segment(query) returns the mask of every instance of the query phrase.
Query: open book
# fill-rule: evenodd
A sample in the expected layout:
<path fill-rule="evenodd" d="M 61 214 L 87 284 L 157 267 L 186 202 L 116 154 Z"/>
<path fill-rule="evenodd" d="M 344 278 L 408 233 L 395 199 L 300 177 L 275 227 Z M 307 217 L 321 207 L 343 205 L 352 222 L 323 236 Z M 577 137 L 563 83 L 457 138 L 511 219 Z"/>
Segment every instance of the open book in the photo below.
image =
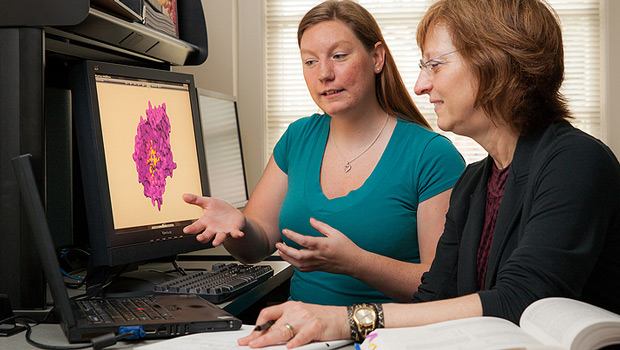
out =
<path fill-rule="evenodd" d="M 419 349 L 432 350 L 455 349 L 455 343 L 461 349 L 522 349 L 593 350 L 606 346 L 620 343 L 620 316 L 587 303 L 565 298 L 545 298 L 535 302 L 526 308 L 520 319 L 520 327 L 504 319 L 493 317 L 477 317 L 443 322 L 424 326 L 376 330 L 367 336 L 360 348 L 366 350 L 381 350 L 385 349 L 396 350 L 415 350 Z"/>

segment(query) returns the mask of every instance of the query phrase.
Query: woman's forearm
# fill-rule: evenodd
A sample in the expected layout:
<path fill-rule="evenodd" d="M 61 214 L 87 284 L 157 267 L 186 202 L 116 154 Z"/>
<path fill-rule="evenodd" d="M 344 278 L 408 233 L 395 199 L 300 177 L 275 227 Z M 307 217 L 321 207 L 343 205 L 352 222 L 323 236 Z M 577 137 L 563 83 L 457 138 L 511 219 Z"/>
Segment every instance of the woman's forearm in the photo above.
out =
<path fill-rule="evenodd" d="M 254 222 L 246 216 L 245 219 L 246 224 L 243 230 L 244 235 L 241 239 L 236 239 L 231 237 L 227 237 L 223 244 L 228 252 L 239 261 L 246 264 L 250 264 L 262 261 L 267 257 L 275 252 L 275 242 L 271 243 L 267 233 L 265 231 L 260 225 Z"/>
<path fill-rule="evenodd" d="M 421 275 L 430 269 L 430 264 L 404 262 L 376 254 L 364 251 L 362 257 L 353 264 L 350 265 L 350 276 L 354 277 L 377 290 L 393 300 L 400 302 L 407 302 L 412 300 L 412 296 L 416 292 L 421 280 Z"/>
<path fill-rule="evenodd" d="M 446 321 L 450 320 L 482 316 L 483 312 L 481 301 L 477 293 L 455 298 L 435 301 L 422 303 L 406 304 L 383 304 L 385 327 L 388 328 L 418 326 Z"/>
<path fill-rule="evenodd" d="M 245 224 L 243 229 L 244 237 L 240 239 L 233 239 L 229 236 L 224 242 L 225 248 L 239 261 L 245 263 L 257 263 L 275 252 L 275 244 L 281 240 L 278 217 L 283 200 L 287 190 L 288 179 L 286 174 L 282 172 L 275 162 L 272 155 L 261 178 L 242 213 L 245 218 Z"/>

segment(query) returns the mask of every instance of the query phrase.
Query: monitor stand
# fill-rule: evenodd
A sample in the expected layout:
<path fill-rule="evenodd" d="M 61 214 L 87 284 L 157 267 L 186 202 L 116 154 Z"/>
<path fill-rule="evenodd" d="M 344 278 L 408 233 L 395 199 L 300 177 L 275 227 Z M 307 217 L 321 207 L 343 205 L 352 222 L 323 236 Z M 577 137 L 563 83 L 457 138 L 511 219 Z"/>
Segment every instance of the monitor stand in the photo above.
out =
<path fill-rule="evenodd" d="M 164 272 L 145 269 L 139 269 L 137 265 L 132 265 L 125 268 L 101 266 L 93 267 L 89 268 L 87 285 L 86 289 L 88 293 L 93 293 L 112 277 L 114 279 L 100 291 L 99 295 L 118 297 L 128 297 L 149 295 L 153 294 L 155 285 L 177 277 L 175 275 Z"/>

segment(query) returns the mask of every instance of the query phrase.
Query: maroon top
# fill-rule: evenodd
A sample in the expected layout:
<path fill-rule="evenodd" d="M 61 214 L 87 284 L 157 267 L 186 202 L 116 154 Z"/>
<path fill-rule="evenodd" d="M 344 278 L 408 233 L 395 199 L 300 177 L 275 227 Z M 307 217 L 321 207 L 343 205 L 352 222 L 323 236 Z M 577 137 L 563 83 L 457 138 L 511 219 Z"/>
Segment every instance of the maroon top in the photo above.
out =
<path fill-rule="evenodd" d="M 487 187 L 487 194 L 484 224 L 477 256 L 477 262 L 478 284 L 479 290 L 483 290 L 487 270 L 488 260 L 490 250 L 496 222 L 497 216 L 504 191 L 507 175 L 509 171 L 510 165 L 500 170 L 494 163 L 488 180 Z"/>

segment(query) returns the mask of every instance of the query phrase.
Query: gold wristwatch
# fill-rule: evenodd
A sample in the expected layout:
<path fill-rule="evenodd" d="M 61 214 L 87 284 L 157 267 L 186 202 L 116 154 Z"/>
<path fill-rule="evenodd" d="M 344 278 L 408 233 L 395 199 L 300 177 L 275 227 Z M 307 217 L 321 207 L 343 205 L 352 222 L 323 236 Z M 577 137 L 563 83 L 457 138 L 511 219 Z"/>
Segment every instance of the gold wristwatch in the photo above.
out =
<path fill-rule="evenodd" d="M 351 337 L 354 341 L 359 342 L 363 341 L 364 338 L 376 328 L 380 328 L 383 327 L 383 312 L 380 304 L 357 304 L 348 307 L 348 313 L 351 332 Z"/>

